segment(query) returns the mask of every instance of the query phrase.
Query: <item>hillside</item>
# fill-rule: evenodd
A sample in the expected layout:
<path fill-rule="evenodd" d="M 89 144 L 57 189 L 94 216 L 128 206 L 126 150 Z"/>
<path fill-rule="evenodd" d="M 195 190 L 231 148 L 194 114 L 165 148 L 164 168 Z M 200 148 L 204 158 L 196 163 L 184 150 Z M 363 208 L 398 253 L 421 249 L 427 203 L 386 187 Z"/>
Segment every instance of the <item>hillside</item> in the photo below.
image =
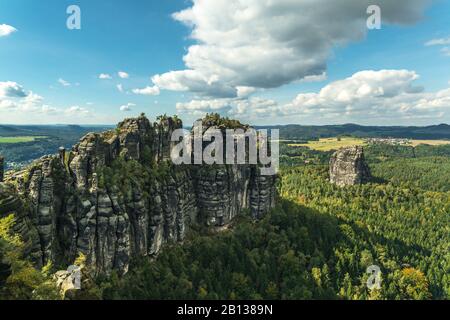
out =
<path fill-rule="evenodd" d="M 364 126 L 353 124 L 346 124 L 344 125 L 310 126 L 296 125 L 272 126 L 266 126 L 263 128 L 276 129 L 280 129 L 280 138 L 287 140 L 301 140 L 305 141 L 313 139 L 333 137 L 347 135 L 366 138 L 371 137 L 388 137 L 397 138 L 420 139 L 450 139 L 450 125 L 444 124 L 423 127 L 411 126 L 407 127 L 395 126 Z"/>

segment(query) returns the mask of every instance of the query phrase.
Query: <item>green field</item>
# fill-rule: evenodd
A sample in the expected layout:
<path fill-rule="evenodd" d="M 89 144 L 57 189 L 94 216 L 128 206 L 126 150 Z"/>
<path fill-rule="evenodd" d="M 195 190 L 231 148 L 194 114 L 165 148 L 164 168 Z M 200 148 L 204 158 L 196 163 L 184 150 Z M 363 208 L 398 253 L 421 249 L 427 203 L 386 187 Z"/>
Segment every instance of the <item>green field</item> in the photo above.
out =
<path fill-rule="evenodd" d="M 360 146 L 367 144 L 363 139 L 350 137 L 345 137 L 339 138 L 333 137 L 335 138 L 323 138 L 316 141 L 311 141 L 305 144 L 289 144 L 289 146 L 300 146 L 307 147 L 313 150 L 320 151 L 326 151 L 337 150 L 341 148 L 357 145 Z"/>
<path fill-rule="evenodd" d="M 19 143 L 32 142 L 36 140 L 37 139 L 43 139 L 47 137 L 43 136 L 26 136 L 6 137 L 1 137 L 0 135 L 0 144 L 12 144 Z"/>

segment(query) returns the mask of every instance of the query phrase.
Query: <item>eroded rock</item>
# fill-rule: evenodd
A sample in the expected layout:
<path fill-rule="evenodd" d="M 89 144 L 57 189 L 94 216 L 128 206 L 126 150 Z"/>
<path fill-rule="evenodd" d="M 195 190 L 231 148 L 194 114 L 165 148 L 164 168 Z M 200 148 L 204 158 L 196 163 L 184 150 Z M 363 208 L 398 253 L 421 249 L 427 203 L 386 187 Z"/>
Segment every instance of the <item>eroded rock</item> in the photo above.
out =
<path fill-rule="evenodd" d="M 359 146 L 352 146 L 354 147 L 344 148 L 334 153 L 331 158 L 330 163 L 330 182 L 340 186 L 350 186 L 367 183 L 371 178 L 370 169 L 365 161 L 363 147 Z"/>
<path fill-rule="evenodd" d="M 194 224 L 200 223 L 213 227 L 225 227 L 236 215 L 248 211 L 256 219 L 260 218 L 275 205 L 275 176 L 261 176 L 256 165 L 214 165 L 210 166 L 174 165 L 170 162 L 170 154 L 173 144 L 170 140 L 173 131 L 182 127 L 181 120 L 163 117 L 153 125 L 145 116 L 132 119 L 127 119 L 120 123 L 117 129 L 108 132 L 87 134 L 69 151 L 60 149 L 58 154 L 41 158 L 24 171 L 13 174 L 8 178 L 8 192 L 0 192 L 0 207 L 6 205 L 16 215 L 17 227 L 29 243 L 29 251 L 38 267 L 52 262 L 56 265 L 71 265 L 79 254 L 86 256 L 86 264 L 98 273 L 108 273 L 114 270 L 126 272 L 132 259 L 136 257 L 157 254 L 165 243 L 183 241 L 187 231 Z M 60 274 L 62 280 L 66 274 Z"/>

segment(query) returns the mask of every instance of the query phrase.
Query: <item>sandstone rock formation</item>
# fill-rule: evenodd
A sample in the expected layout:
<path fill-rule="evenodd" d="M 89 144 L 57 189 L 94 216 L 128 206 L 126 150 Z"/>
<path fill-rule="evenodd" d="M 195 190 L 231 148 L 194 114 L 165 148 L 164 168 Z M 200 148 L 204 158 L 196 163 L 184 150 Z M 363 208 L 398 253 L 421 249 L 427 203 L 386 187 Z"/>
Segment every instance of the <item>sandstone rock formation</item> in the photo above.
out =
<path fill-rule="evenodd" d="M 39 267 L 50 261 L 59 266 L 70 265 L 81 252 L 86 256 L 88 265 L 99 273 L 108 273 L 114 269 L 126 273 L 131 259 L 135 257 L 156 254 L 165 243 L 182 241 L 191 225 L 199 223 L 214 227 L 219 227 L 229 224 L 236 215 L 247 211 L 255 218 L 260 218 L 275 205 L 275 176 L 260 176 L 258 167 L 254 165 L 174 165 L 169 161 L 172 144 L 170 140 L 173 130 L 183 127 L 181 121 L 173 118 L 161 117 L 157 123 L 152 123 L 144 116 L 134 119 L 127 119 L 119 124 L 117 129 L 108 132 L 87 134 L 69 151 L 60 148 L 58 155 L 46 156 L 36 161 L 26 170 L 9 175 L 8 182 L 0 191 L 0 216 L 13 212 L 16 217 L 16 230 L 28 244 L 29 255 Z"/>
<path fill-rule="evenodd" d="M 330 163 L 330 182 L 340 186 L 349 186 L 366 183 L 370 180 L 371 176 L 369 168 L 365 161 L 364 156 L 363 147 L 357 146 L 346 148 L 344 148 L 334 153 L 331 158 Z"/>
<path fill-rule="evenodd" d="M 4 156 L 3 158 L 0 154 L 0 183 L 3 182 L 4 178 Z"/>

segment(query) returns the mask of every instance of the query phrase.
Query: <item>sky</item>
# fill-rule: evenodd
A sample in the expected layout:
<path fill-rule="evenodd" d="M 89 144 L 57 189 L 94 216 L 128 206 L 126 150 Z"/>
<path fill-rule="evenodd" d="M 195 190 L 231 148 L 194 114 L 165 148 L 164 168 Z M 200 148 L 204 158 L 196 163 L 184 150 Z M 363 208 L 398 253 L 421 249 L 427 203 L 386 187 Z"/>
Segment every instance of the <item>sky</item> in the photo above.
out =
<path fill-rule="evenodd" d="M 255 125 L 298 124 L 312 125 L 354 123 L 366 125 L 430 125 L 450 122 L 450 0 L 343 0 L 339 1 L 325 0 L 172 0 L 168 1 L 116 0 L 1 0 L 0 5 L 0 124 L 115 124 L 123 119 L 145 113 L 150 119 L 162 114 L 179 115 L 187 125 L 211 111 Z M 367 22 L 374 12 L 366 13 L 370 5 L 379 6 L 381 25 L 379 29 L 368 29 Z M 66 9 L 74 4 L 80 9 L 80 29 L 68 29 L 67 22 L 79 21 Z"/>

